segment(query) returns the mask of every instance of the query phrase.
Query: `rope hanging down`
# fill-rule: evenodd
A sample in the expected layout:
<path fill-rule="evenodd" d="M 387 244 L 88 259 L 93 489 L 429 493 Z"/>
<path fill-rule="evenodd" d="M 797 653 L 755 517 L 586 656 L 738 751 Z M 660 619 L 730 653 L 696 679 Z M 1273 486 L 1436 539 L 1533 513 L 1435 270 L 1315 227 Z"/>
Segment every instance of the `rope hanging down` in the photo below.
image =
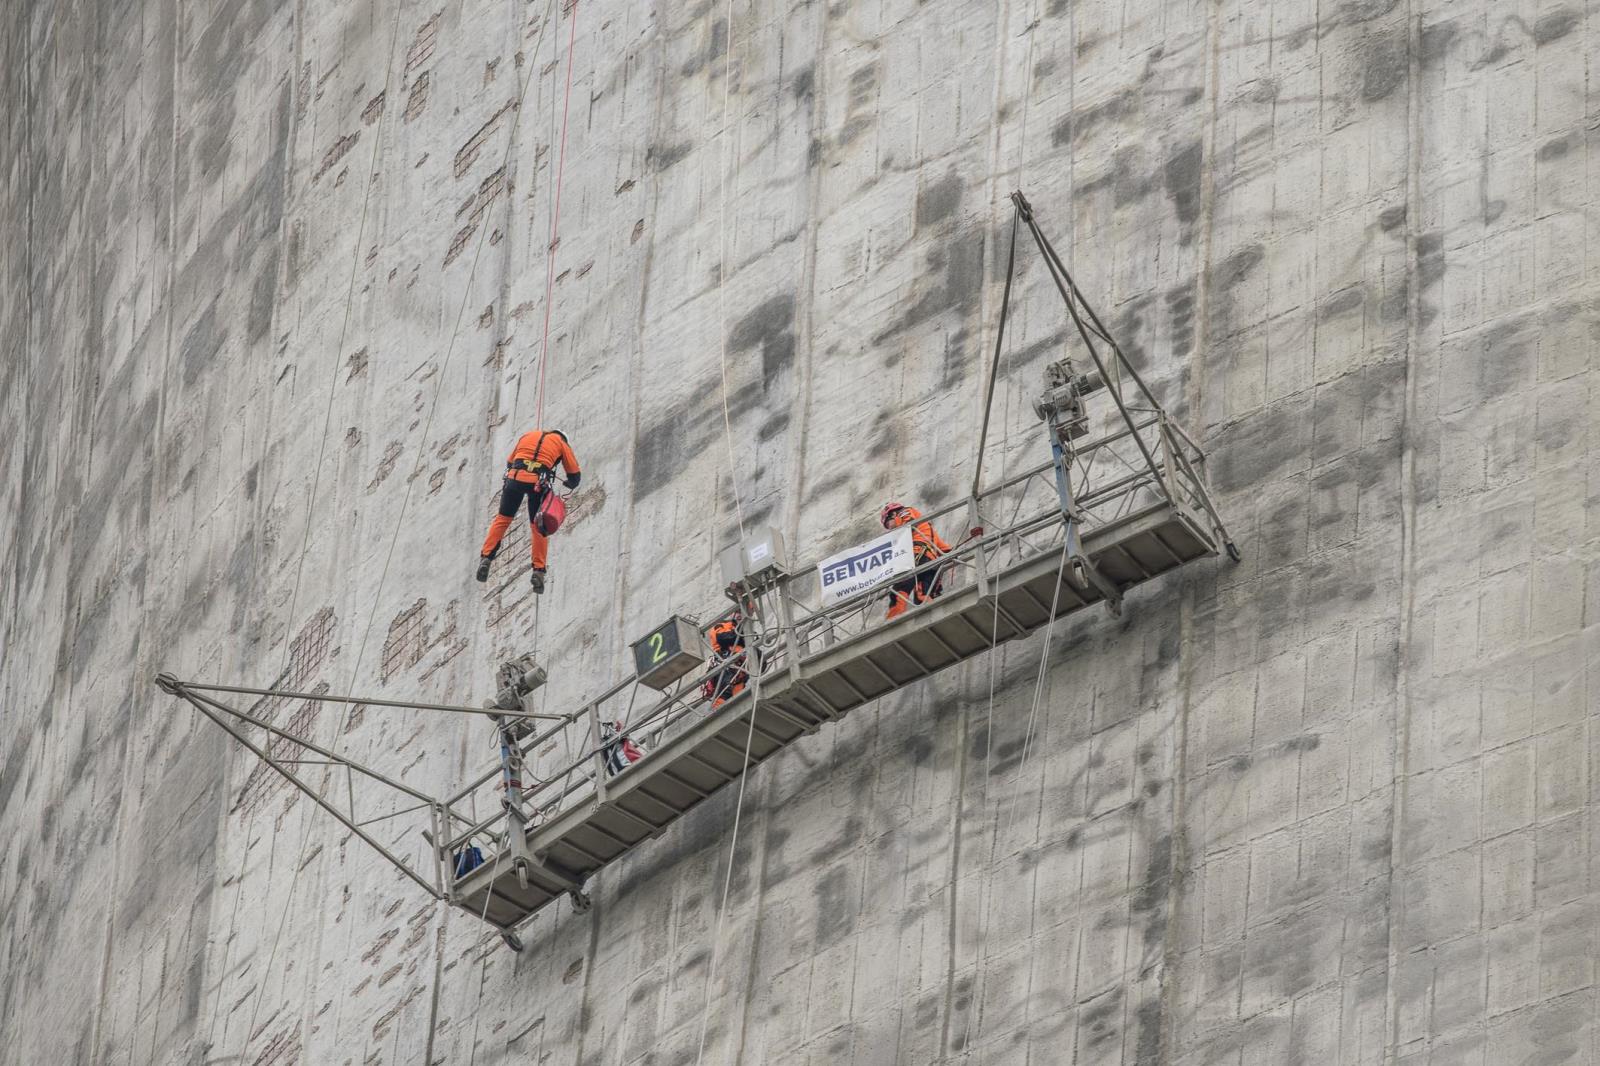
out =
<path fill-rule="evenodd" d="M 373 618 L 381 599 L 415 481 L 421 470 L 446 371 L 454 351 L 480 257 L 485 235 L 490 227 L 486 218 L 480 228 L 462 298 L 437 378 L 422 436 L 422 443 L 411 475 L 407 480 L 399 515 L 395 523 L 377 589 L 362 632 L 362 637 L 352 669 L 352 682 L 359 680 L 359 671 L 370 635 Z M 525 106 L 527 89 L 532 80 L 535 64 L 529 61 L 521 84 L 516 111 L 511 124 L 502 164 L 503 168 L 508 167 L 516 142 L 516 135 Z M 291 876 L 290 885 L 263 973 L 270 971 L 281 943 L 302 867 L 298 862 Z M 397 40 L 401 5 L 397 5 L 385 78 L 386 93 L 392 76 L 394 45 Z M 536 54 L 548 28 L 555 0 L 548 0 L 534 52 Z M 254 1029 L 262 991 L 265 986 L 265 981 L 257 988 L 249 1025 L 246 1032 L 246 1046 Z M 304 852 L 311 831 L 309 821 L 303 816 L 305 823 L 297 854 Z M 348 717 L 348 709 L 340 714 L 339 733 L 343 733 Z M 375 170 L 377 145 L 375 136 L 373 165 Z M 310 515 L 308 511 L 307 542 L 309 538 Z M 331 394 L 328 413 L 331 418 Z M 358 239 L 357 251 L 359 260 L 360 243 Z M 368 189 L 373 184 L 369 174 Z M 352 287 L 355 274 L 352 269 Z"/>
<path fill-rule="evenodd" d="M 322 434 L 307 508 L 303 540 L 297 563 L 290 605 L 285 624 L 283 665 L 279 674 L 286 677 L 291 666 L 293 642 L 290 637 L 294 623 L 305 558 L 308 552 L 312 519 L 318 494 L 326 442 L 329 434 L 334 396 L 352 309 L 355 284 L 362 256 L 365 228 L 383 128 L 381 121 L 374 133 L 367 178 L 364 184 L 362 208 L 356 239 L 338 346 L 334 352 Z M 264 975 L 269 972 L 281 942 L 299 873 L 302 865 L 297 861 L 261 981 L 254 990 L 251 1012 L 241 1047 L 247 1050 L 254 1031 L 261 999 L 265 989 Z M 397 2 L 391 28 L 391 35 L 385 59 L 383 99 L 389 98 L 402 5 Z M 303 853 L 310 834 L 308 812 L 302 811 L 303 830 L 296 856 Z M 236 908 L 230 923 L 227 954 L 233 940 L 233 923 L 238 918 Z M 274 826 L 269 847 L 275 846 L 277 830 Z"/>
<path fill-rule="evenodd" d="M 724 77 L 718 183 L 719 206 L 718 219 L 719 256 L 718 263 L 719 341 L 721 396 L 725 442 L 728 458 L 728 474 L 741 540 L 746 533 L 742 509 L 742 495 L 738 479 L 739 464 L 734 450 L 728 394 L 726 286 L 727 282 L 727 164 L 729 133 L 729 103 L 731 87 L 731 65 L 733 33 L 733 3 L 728 0 L 725 16 L 727 39 L 725 47 Z"/>
<path fill-rule="evenodd" d="M 543 426 L 546 371 L 548 364 L 548 345 L 552 311 L 555 254 L 559 243 L 559 227 L 570 101 L 573 60 L 580 0 L 573 0 L 569 31 L 562 119 L 556 179 L 554 186 L 551 224 L 546 252 L 547 274 L 535 417 L 535 424 Z"/>
<path fill-rule="evenodd" d="M 987 437 L 1009 309 L 1015 271 L 1017 235 L 1020 211 L 1014 210 L 1013 214 L 1005 280 L 994 351 L 989 370 L 988 381 L 971 494 L 975 498 L 980 492 L 982 471 Z"/>

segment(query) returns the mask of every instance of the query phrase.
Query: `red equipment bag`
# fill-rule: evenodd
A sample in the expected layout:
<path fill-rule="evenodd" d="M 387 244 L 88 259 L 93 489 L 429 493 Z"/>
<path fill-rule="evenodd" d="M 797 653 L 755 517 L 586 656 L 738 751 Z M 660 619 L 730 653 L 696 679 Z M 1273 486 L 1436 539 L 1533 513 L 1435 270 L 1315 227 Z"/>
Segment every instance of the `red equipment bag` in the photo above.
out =
<path fill-rule="evenodd" d="M 540 534 L 547 537 L 553 535 L 563 523 L 566 516 L 566 508 L 565 501 L 553 491 L 547 491 L 535 515 L 534 526 Z"/>

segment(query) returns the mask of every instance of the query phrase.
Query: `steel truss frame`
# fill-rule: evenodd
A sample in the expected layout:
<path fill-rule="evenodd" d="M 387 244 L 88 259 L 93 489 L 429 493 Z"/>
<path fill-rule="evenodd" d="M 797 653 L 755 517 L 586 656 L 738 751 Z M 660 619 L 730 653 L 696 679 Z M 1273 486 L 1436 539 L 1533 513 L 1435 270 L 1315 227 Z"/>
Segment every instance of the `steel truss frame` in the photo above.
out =
<path fill-rule="evenodd" d="M 649 751 L 704 719 L 701 684 L 729 664 L 721 663 L 681 679 L 662 694 L 626 676 L 566 714 L 552 714 L 185 682 L 164 673 L 156 680 L 163 690 L 186 701 L 290 782 L 433 897 L 466 908 L 455 890 L 454 854 L 479 842 L 517 865 L 518 878 L 533 877 L 569 893 L 579 910 L 587 906 L 580 879 L 525 846 L 528 833 L 577 806 L 608 807 L 607 751 L 628 738 L 646 750 L 645 758 L 622 772 L 633 773 L 649 762 Z M 936 525 L 960 519 L 969 532 L 934 565 L 949 589 L 969 584 L 994 601 L 997 623 L 1003 611 L 990 590 L 994 576 L 1029 560 L 1065 554 L 1086 597 L 1119 609 L 1120 589 L 1081 552 L 1082 535 L 1128 523 L 1159 508 L 1170 508 L 1212 536 L 1207 551 L 1240 558 L 1204 482 L 1205 455 L 1193 438 L 1167 413 L 1084 296 L 1041 229 L 1025 196 L 1016 191 L 1008 263 L 972 491 L 924 516 Z M 510 747 L 531 770 L 538 747 L 576 727 L 585 735 L 581 752 L 522 785 L 514 812 L 496 795 L 505 757 L 446 797 L 436 797 L 220 701 L 211 692 L 274 697 L 536 720 Z M 1087 397 L 1107 396 L 1113 408 L 1101 429 L 1069 434 L 1061 421 L 1043 411 L 1053 452 L 1049 460 L 981 489 L 983 454 L 1011 301 L 1018 231 L 1028 229 L 1099 381 Z M 807 691 L 802 663 L 808 656 L 886 625 L 881 614 L 883 585 L 824 608 L 819 604 L 814 567 L 802 567 L 758 587 L 730 590 L 745 608 L 747 644 L 743 666 L 754 678 L 786 673 L 801 692 Z M 290 768 L 308 761 L 324 762 L 382 784 L 409 806 L 363 822 L 356 815 L 352 788 L 344 810 Z M 363 828 L 371 822 L 427 812 L 413 830 L 424 833 L 436 861 L 429 877 Z M 317 760 L 286 760 L 248 738 L 243 728 L 250 726 L 321 757 Z M 831 719 L 826 700 L 809 691 L 822 719 Z M 612 739 L 603 740 L 602 721 L 622 724 Z M 921 607 L 915 607 L 894 624 L 914 626 Z M 789 718 L 789 724 L 814 733 L 816 724 Z M 515 948 L 513 926 L 497 926 Z M 494 813 L 476 818 L 481 799 Z M 1007 616 L 1008 631 L 1025 628 Z M 777 707 L 762 710 L 787 718 Z M 643 711 L 632 714 L 642 695 Z"/>

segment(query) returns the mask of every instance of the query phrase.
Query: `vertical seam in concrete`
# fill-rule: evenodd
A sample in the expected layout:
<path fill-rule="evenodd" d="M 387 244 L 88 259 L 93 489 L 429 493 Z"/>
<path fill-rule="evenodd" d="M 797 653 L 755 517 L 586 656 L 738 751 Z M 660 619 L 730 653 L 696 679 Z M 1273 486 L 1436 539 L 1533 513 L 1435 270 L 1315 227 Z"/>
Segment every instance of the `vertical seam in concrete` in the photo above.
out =
<path fill-rule="evenodd" d="M 584 1063 L 584 1049 L 591 1019 L 589 999 L 592 977 L 598 957 L 598 946 L 603 906 L 599 899 L 603 882 L 604 868 L 594 874 L 593 900 L 589 913 L 589 931 L 577 1017 L 577 1044 L 573 1058 L 575 1064 Z"/>
<path fill-rule="evenodd" d="M 762 944 L 762 902 L 768 863 L 768 846 L 770 835 L 771 819 L 768 815 L 774 783 L 771 775 L 767 775 L 762 784 L 760 802 L 752 808 L 752 814 L 761 817 L 761 833 L 755 838 L 758 842 L 759 860 L 746 865 L 755 869 L 755 877 L 752 889 L 751 933 L 748 939 L 749 951 L 749 962 L 733 1062 L 737 1066 L 742 1064 L 751 1006 L 754 998 Z M 734 861 L 735 855 L 730 851 L 729 862 Z"/>
<path fill-rule="evenodd" d="M 790 544 L 798 543 L 806 486 L 806 454 L 813 403 L 814 361 L 813 341 L 816 292 L 816 265 L 823 165 L 810 165 L 808 148 L 806 184 L 808 203 L 802 250 L 801 279 L 796 291 L 804 294 L 804 309 L 796 315 L 796 363 L 799 376 L 798 393 L 793 405 L 798 408 L 798 422 L 791 449 L 789 508 L 784 527 Z M 770 853 L 771 807 L 777 783 L 770 775 L 762 782 L 760 802 L 752 811 L 761 815 L 760 858 L 756 863 L 749 965 L 732 1064 L 743 1065 L 752 1009 L 756 999 L 762 944 L 762 906 Z M 809 140 L 819 139 L 826 121 L 826 111 L 817 101 L 825 99 L 829 18 L 827 5 L 817 5 L 818 28 L 810 100 Z M 780 76 L 775 90 L 781 104 L 783 90 L 780 35 Z M 731 50 L 734 41 L 729 27 L 726 47 Z"/>
<path fill-rule="evenodd" d="M 995 44 L 991 54 L 994 71 L 990 113 L 991 132 L 986 204 L 990 217 L 984 233 L 984 274 L 979 300 L 979 337 L 984 339 L 997 324 L 991 324 L 990 280 L 1001 254 L 999 242 L 989 239 L 993 233 L 995 194 L 1001 167 L 1001 144 L 1004 125 L 999 116 L 1004 103 L 1008 31 L 1013 15 L 1012 0 L 1006 0 L 996 11 Z M 979 941 L 975 967 L 972 1007 L 961 1037 L 963 1057 L 970 1054 L 972 1045 L 981 1040 L 988 960 L 987 941 L 995 875 L 995 861 L 1002 831 L 997 802 L 991 846 L 979 878 Z M 993 695 L 986 705 L 984 732 L 985 746 L 982 805 L 989 806 L 993 750 Z M 1021 190 L 1026 163 L 1026 108 L 1031 79 L 1031 68 L 1024 71 L 1023 114 L 1014 188 Z M 977 416 L 981 423 L 988 394 L 984 388 L 986 373 L 979 373 Z M 989 351 L 981 341 L 976 347 L 981 369 L 987 370 Z M 960 667 L 963 686 L 974 676 L 973 662 Z M 999 647 L 992 647 L 983 659 L 990 665 L 986 680 L 992 677 L 992 661 L 987 657 L 1004 654 Z M 1019 771 L 1015 787 L 1023 788 L 1023 767 Z M 950 1050 L 947 1039 L 940 1048 L 941 1056 Z M 1031 934 L 1035 908 L 1030 907 L 1029 921 Z M 955 878 L 951 881 L 954 904 Z M 952 968 L 954 963 L 954 944 L 952 940 Z M 965 749 L 965 733 L 963 729 L 963 753 Z"/>
<path fill-rule="evenodd" d="M 173 341 L 176 298 L 175 283 L 178 252 L 176 242 L 176 221 L 178 209 L 177 178 L 182 51 L 182 0 L 172 0 L 172 54 L 170 74 L 168 177 L 169 185 L 166 254 L 164 348 L 160 376 L 158 380 L 157 415 L 153 444 L 154 463 L 149 491 L 155 492 L 158 477 L 164 468 L 165 416 Z M 106 917 L 104 950 L 98 984 L 90 1046 L 92 1059 L 98 1059 L 109 990 L 116 937 L 115 926 L 118 911 L 123 832 L 122 822 L 129 817 L 134 805 L 127 802 L 133 760 L 131 754 L 134 741 L 130 738 L 124 746 L 120 779 L 121 802 L 118 828 L 113 837 L 113 852 L 110 890 L 111 898 Z M 147 599 L 140 597 L 144 612 L 148 618 L 151 609 Z M 147 621 L 145 632 L 154 631 Z M 30 255 L 31 251 L 31 215 L 30 211 Z"/>
<path fill-rule="evenodd" d="M 1409 673 L 1414 601 L 1415 533 L 1416 524 L 1415 453 L 1410 434 L 1416 418 L 1418 355 L 1421 303 L 1418 239 L 1421 156 L 1420 19 L 1412 1 L 1406 3 L 1408 63 L 1407 94 L 1407 190 L 1406 210 L 1407 264 L 1406 384 L 1400 436 L 1401 548 L 1400 571 L 1400 623 L 1396 661 L 1396 711 L 1393 755 L 1395 770 L 1391 788 L 1391 814 L 1387 922 L 1386 1009 L 1387 1017 L 1386 1062 L 1398 1058 L 1399 1032 L 1397 973 L 1400 959 L 1396 910 L 1404 908 L 1397 870 L 1403 855 L 1405 814 L 1409 772 L 1410 702 Z"/>
<path fill-rule="evenodd" d="M 1187 571 L 1183 572 L 1179 608 L 1179 684 L 1172 797 L 1171 860 L 1169 866 L 1159 992 L 1160 1021 L 1157 1059 L 1169 1062 L 1174 1054 L 1179 988 L 1177 969 L 1181 952 L 1183 893 L 1191 874 L 1187 820 L 1188 748 L 1195 668 L 1193 639 L 1195 587 Z M 1215 166 L 1219 100 L 1221 30 L 1220 1 L 1214 0 L 1209 6 L 1206 37 L 1206 89 L 1210 105 L 1203 136 L 1201 179 L 1200 259 L 1196 282 L 1196 345 L 1190 356 L 1193 369 L 1188 376 L 1185 403 L 1198 435 L 1204 436 L 1204 391 L 1209 309 L 1210 273 L 1216 202 Z"/>
<path fill-rule="evenodd" d="M 805 306 L 802 314 L 797 314 L 796 358 L 800 375 L 799 420 L 792 456 L 790 521 L 786 522 L 790 545 L 798 543 L 800 521 L 806 489 L 806 454 L 813 402 L 814 356 L 813 343 L 816 294 L 816 265 L 823 166 L 820 160 L 810 166 L 808 141 L 807 193 L 809 198 L 802 262 L 802 275 L 799 290 L 805 294 Z M 810 100 L 811 120 L 809 126 L 810 142 L 819 140 L 826 124 L 826 111 L 817 101 L 825 99 L 829 23 L 827 5 L 819 5 L 819 26 Z M 782 90 L 781 80 L 777 90 L 781 99 Z"/>

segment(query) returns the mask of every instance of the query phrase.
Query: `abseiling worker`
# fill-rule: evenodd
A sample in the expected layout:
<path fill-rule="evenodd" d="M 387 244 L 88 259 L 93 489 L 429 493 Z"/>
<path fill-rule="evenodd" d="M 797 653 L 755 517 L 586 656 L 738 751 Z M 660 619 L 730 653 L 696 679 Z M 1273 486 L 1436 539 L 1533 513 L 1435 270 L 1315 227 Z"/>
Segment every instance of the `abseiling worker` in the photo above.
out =
<path fill-rule="evenodd" d="M 702 687 L 702 696 L 711 701 L 713 711 L 743 691 L 749 680 L 745 659 L 745 646 L 739 630 L 742 623 L 742 615 L 736 612 L 728 619 L 715 624 L 706 632 L 712 648 L 708 661 L 711 672 Z"/>
<path fill-rule="evenodd" d="M 502 539 L 523 500 L 527 502 L 530 525 L 532 565 L 531 583 L 535 594 L 544 592 L 547 568 L 548 536 L 540 530 L 540 512 L 552 490 L 557 464 L 565 471 L 564 485 L 568 490 L 577 489 L 581 479 L 579 463 L 564 434 L 558 430 L 530 430 L 519 438 L 507 461 L 498 513 L 491 523 L 481 550 L 476 578 L 480 583 L 487 580 L 491 561 L 497 554 Z"/>
<path fill-rule="evenodd" d="M 934 564 L 943 555 L 953 549 L 938 534 L 929 521 L 922 521 L 921 511 L 893 501 L 885 505 L 879 516 L 884 529 L 889 530 L 913 523 L 912 537 L 915 572 L 892 585 L 887 619 L 893 619 L 904 613 L 913 601 L 920 604 L 938 596 L 942 591 L 942 568 Z"/>

